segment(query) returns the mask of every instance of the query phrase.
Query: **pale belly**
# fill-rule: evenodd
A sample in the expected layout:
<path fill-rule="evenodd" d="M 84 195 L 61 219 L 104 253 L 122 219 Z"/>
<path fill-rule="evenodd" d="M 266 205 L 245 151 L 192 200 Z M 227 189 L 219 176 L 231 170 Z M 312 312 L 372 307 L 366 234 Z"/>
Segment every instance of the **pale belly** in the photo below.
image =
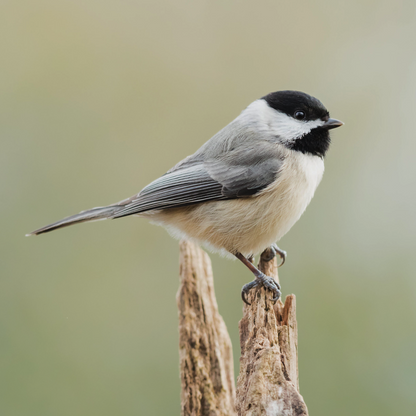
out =
<path fill-rule="evenodd" d="M 318 157 L 300 154 L 296 154 L 286 160 L 278 180 L 255 197 L 237 199 L 225 201 L 215 201 L 187 207 L 172 209 L 146 215 L 150 219 L 164 226 L 175 236 L 180 238 L 184 237 L 194 239 L 211 249 L 225 254 L 239 252 L 246 256 L 259 253 L 286 234 L 300 217 L 311 200 L 323 174 L 324 168 L 322 159 Z"/>

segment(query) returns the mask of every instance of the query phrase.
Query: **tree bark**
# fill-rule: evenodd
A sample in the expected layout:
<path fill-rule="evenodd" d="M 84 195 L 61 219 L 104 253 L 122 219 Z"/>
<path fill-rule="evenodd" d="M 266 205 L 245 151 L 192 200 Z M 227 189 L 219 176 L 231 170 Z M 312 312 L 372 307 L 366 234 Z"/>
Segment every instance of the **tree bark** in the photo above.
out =
<path fill-rule="evenodd" d="M 241 356 L 240 361 L 240 372 L 237 383 L 237 395 L 235 392 L 231 343 L 224 322 L 219 314 L 214 291 L 211 264 L 208 255 L 193 243 L 183 240 L 180 244 L 180 268 L 181 282 L 177 297 L 179 317 L 180 366 L 182 387 L 181 402 L 183 416 L 259 416 L 307 416 L 308 412 L 302 397 L 299 393 L 297 347 L 296 300 L 294 295 L 287 295 L 284 305 L 280 300 L 274 304 L 270 299 L 272 294 L 263 288 L 252 289 L 248 297 L 250 305 L 244 305 L 243 317 L 239 323 Z M 259 268 L 266 274 L 278 280 L 276 259 L 269 262 L 260 259 Z"/>
<path fill-rule="evenodd" d="M 248 300 L 252 305 L 244 305 L 243 316 L 239 324 L 241 353 L 240 364 L 240 372 L 237 383 L 236 407 L 239 416 L 257 416 L 261 415 L 274 416 L 308 416 L 308 411 L 303 399 L 299 392 L 297 343 L 296 300 L 295 295 L 287 295 L 284 305 L 280 300 L 273 304 L 271 293 L 263 288 L 257 288 L 249 293 Z M 269 276 L 278 281 L 276 258 L 267 263 L 260 258 L 259 269 Z"/>
<path fill-rule="evenodd" d="M 218 307 L 214 292 L 212 268 L 209 256 L 196 245 L 187 241 L 180 241 L 180 272 L 181 280 L 177 298 L 179 313 L 179 334 L 180 366 L 182 390 L 181 397 L 182 416 L 235 416 L 235 389 L 232 350 L 231 341 L 224 322 L 218 311 Z"/>

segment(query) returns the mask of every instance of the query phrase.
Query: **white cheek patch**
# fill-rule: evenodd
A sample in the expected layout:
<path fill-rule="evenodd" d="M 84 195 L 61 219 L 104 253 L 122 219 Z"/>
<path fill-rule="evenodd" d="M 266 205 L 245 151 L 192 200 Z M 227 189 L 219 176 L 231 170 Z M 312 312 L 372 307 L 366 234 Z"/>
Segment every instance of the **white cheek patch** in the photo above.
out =
<path fill-rule="evenodd" d="M 247 107 L 240 116 L 246 118 L 257 118 L 257 121 L 259 129 L 272 135 L 279 136 L 282 142 L 289 143 L 307 134 L 314 128 L 324 125 L 325 121 L 319 119 L 317 120 L 307 121 L 297 120 L 289 116 L 270 107 L 265 100 L 261 99 L 254 102 Z"/>
<path fill-rule="evenodd" d="M 281 113 L 275 110 L 271 109 L 275 114 L 273 118 L 269 122 L 270 130 L 276 135 L 280 137 L 282 141 L 289 143 L 308 134 L 311 130 L 317 127 L 322 126 L 325 122 L 319 119 L 318 120 L 308 121 L 297 120 L 283 113 Z"/>

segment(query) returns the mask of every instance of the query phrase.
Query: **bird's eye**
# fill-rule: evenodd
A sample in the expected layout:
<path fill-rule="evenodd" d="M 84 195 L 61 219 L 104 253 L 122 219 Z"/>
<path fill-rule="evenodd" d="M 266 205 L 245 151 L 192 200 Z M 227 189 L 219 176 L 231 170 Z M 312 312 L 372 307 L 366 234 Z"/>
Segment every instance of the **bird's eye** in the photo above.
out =
<path fill-rule="evenodd" d="M 297 111 L 294 113 L 294 117 L 298 120 L 302 120 L 304 119 L 306 115 L 305 112 L 301 111 Z"/>

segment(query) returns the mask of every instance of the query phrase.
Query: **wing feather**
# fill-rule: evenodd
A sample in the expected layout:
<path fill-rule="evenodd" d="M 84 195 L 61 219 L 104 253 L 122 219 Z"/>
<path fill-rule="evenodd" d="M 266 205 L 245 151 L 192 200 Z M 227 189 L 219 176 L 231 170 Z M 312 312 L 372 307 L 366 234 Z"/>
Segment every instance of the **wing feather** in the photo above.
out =
<path fill-rule="evenodd" d="M 114 218 L 120 217 L 156 209 L 163 209 L 188 205 L 211 200 L 228 199 L 222 193 L 222 185 L 210 177 L 203 165 L 197 165 L 185 168 L 164 175 L 147 186 L 128 204 L 122 210 L 115 214 Z"/>
<path fill-rule="evenodd" d="M 253 196 L 273 182 L 279 173 L 284 159 L 272 151 L 265 145 L 262 149 L 246 147 L 242 150 L 229 151 L 218 157 L 207 160 L 196 160 L 189 157 L 177 165 L 167 173 L 148 185 L 135 197 L 130 199 L 126 205 L 114 215 L 113 219 L 142 212 L 184 206 L 208 201 L 232 199 Z"/>

